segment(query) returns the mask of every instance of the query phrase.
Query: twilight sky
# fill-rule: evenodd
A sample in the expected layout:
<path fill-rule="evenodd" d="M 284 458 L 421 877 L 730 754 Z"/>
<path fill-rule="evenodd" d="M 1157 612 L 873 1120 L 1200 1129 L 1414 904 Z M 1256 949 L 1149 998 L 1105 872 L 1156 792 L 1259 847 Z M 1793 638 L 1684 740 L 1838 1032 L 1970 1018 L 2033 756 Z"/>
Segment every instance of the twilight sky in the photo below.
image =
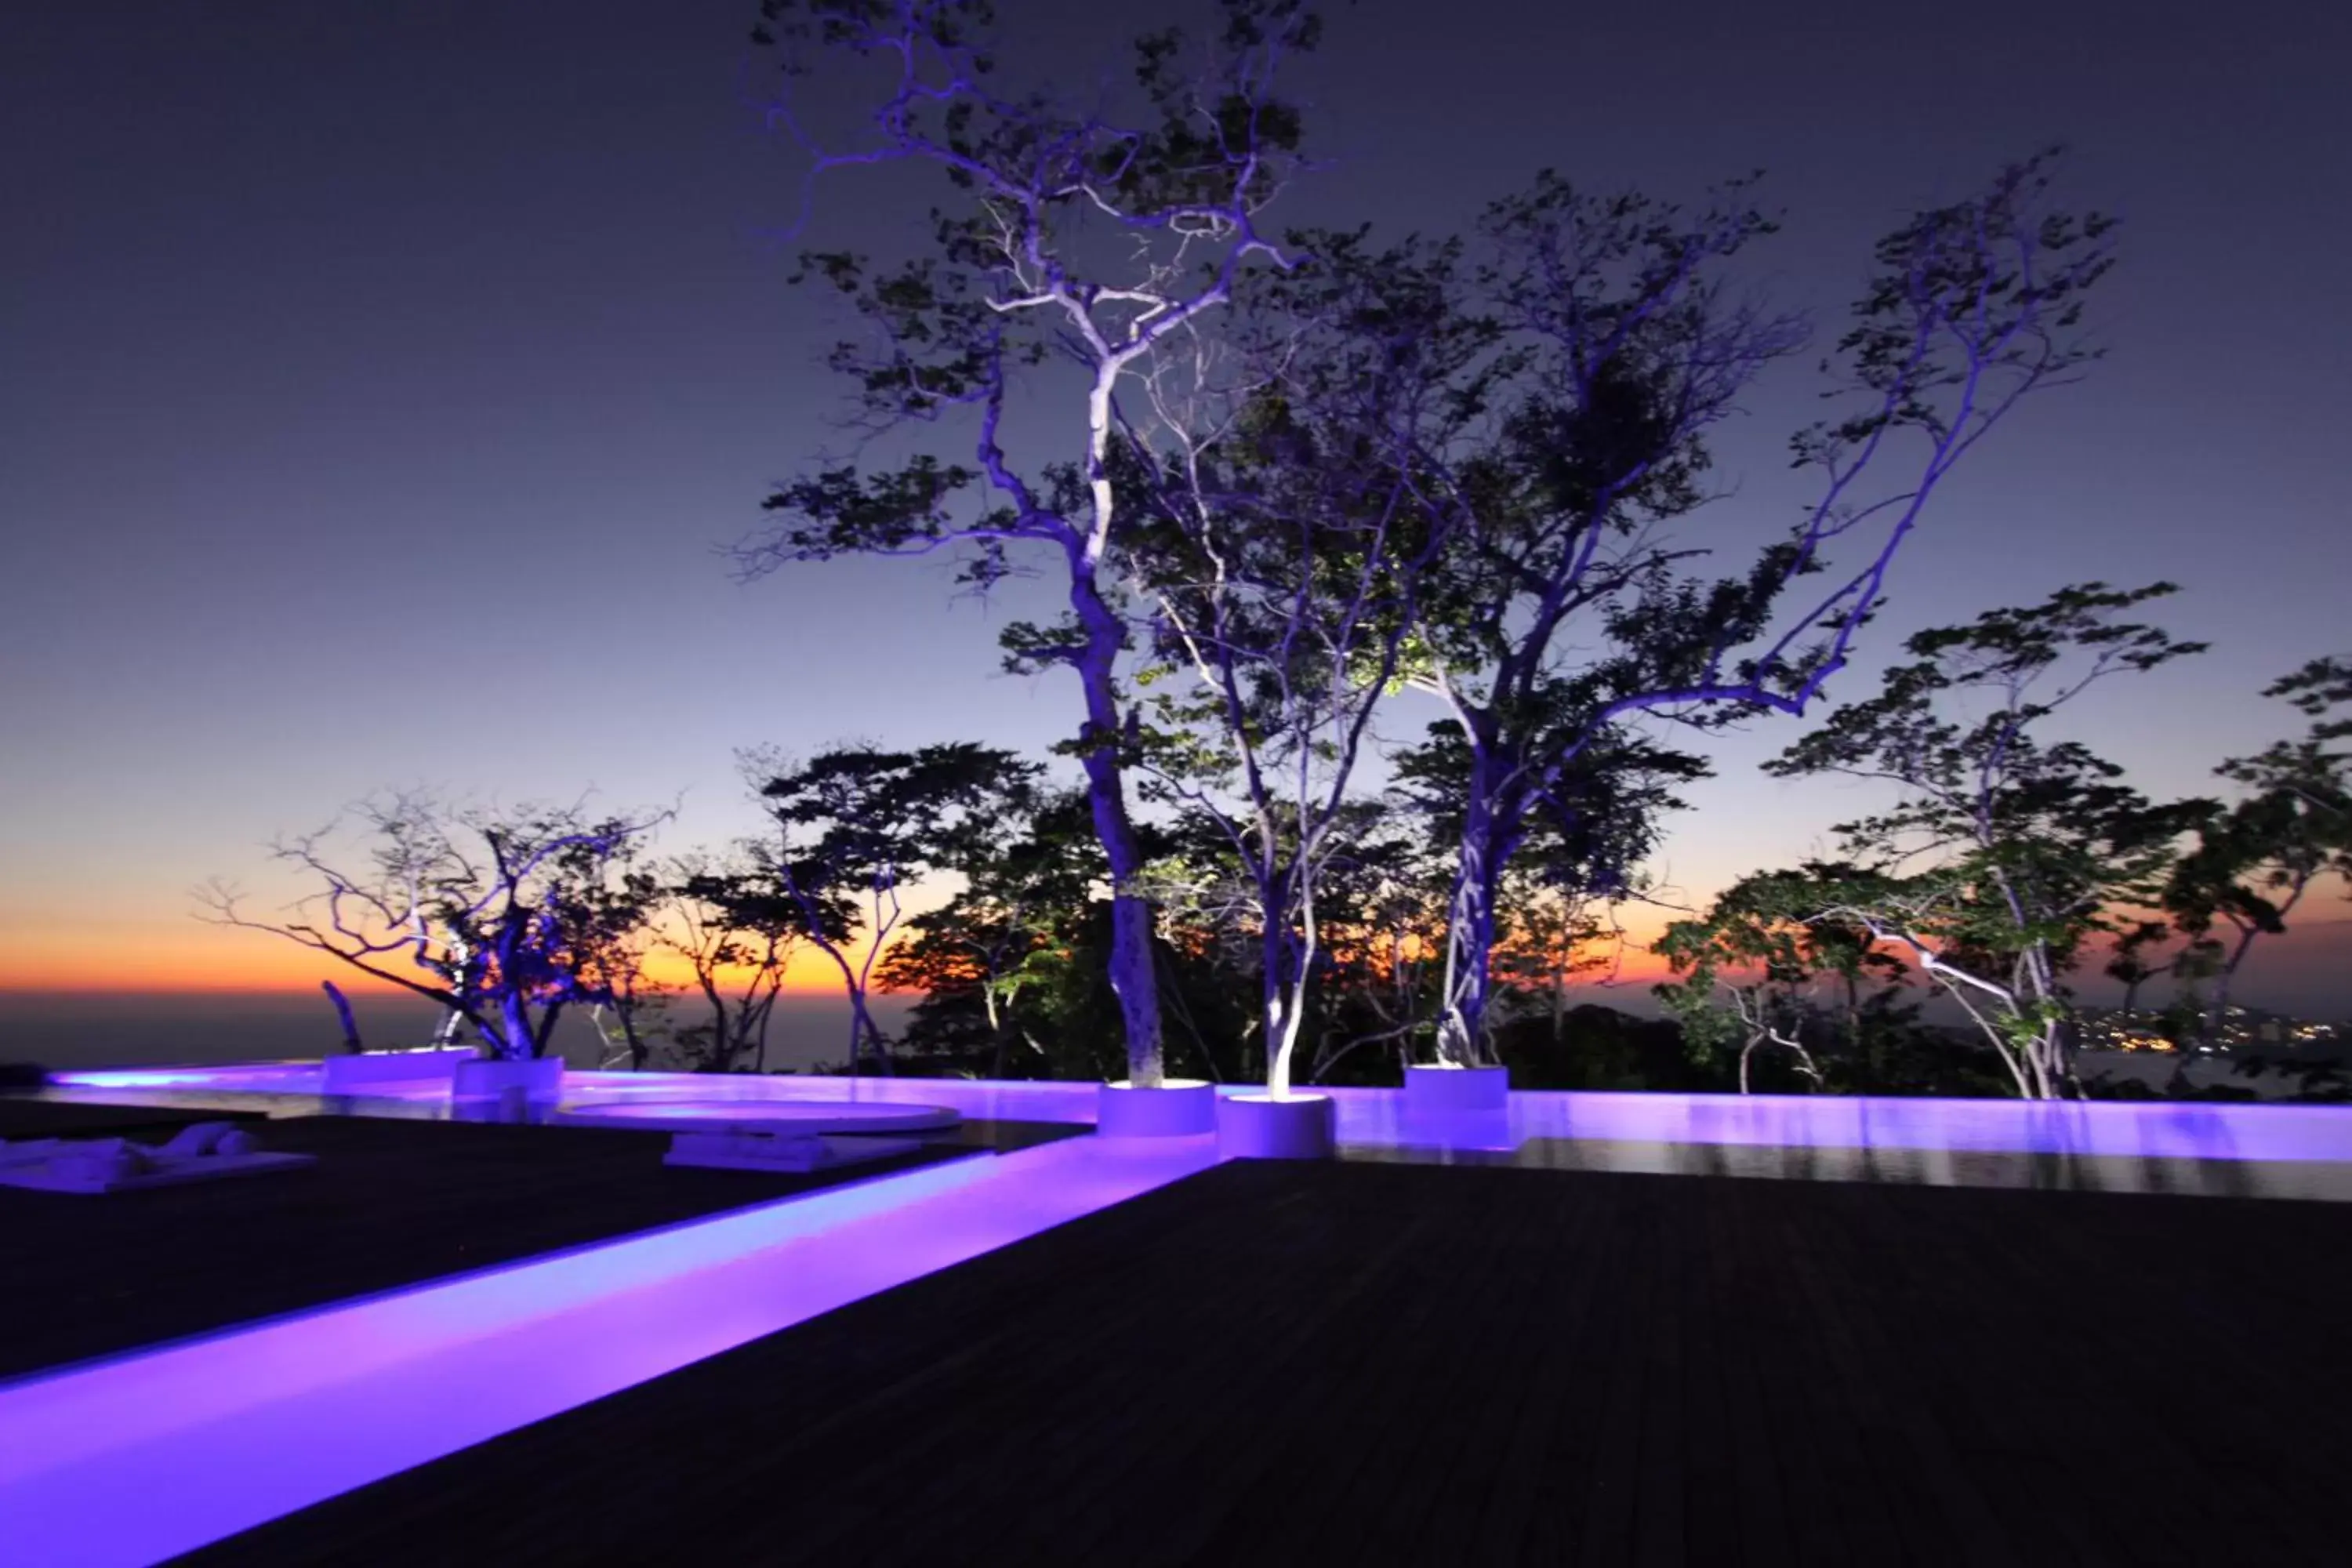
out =
<path fill-rule="evenodd" d="M 817 364 L 832 317 L 784 284 L 798 168 L 744 101 L 749 0 L 310 4 L 300 0 L 13 7 L 0 26 L 0 193 L 8 235 L 0 267 L 0 988 L 310 984 L 294 950 L 194 922 L 186 889 L 216 872 L 270 892 L 257 846 L 380 785 L 426 783 L 486 799 L 686 800 L 673 847 L 747 827 L 731 767 L 737 746 L 971 738 L 1041 750 L 1072 726 L 1073 691 L 996 674 L 994 627 L 1037 602 L 950 603 L 943 569 L 898 563 L 826 565 L 744 587 L 713 552 L 753 524 L 765 487 L 832 443 L 836 389 Z M 1300 189 L 1292 217 L 1444 229 L 1549 163 L 1580 182 L 1695 198 L 1709 181 L 1760 165 L 1789 221 L 1756 276 L 1832 334 L 1876 234 L 2049 139 L 2074 144 L 2068 195 L 2126 218 L 2126 259 L 2097 306 L 2113 354 L 2086 383 L 2032 405 L 1948 486 L 1903 562 L 1880 640 L 2084 578 L 2181 580 L 2167 622 L 2216 651 L 2097 700 L 2080 729 L 2155 793 L 2200 789 L 2211 763 L 2294 727 L 2255 693 L 2305 658 L 2342 650 L 2352 539 L 2339 503 L 2352 199 L 2347 13 L 2300 0 L 2114 8 L 2004 0 L 1954 12 L 1859 4 L 1529 6 L 1517 0 L 1334 4 L 1328 45 L 1297 78 L 1331 170 Z M 1725 742 L 1662 867 L 1689 895 L 1809 851 L 1860 797 L 1760 779 L 1752 765 L 1791 738 L 1785 725 Z M 1813 410 L 1801 380 L 1762 389 L 1723 451 L 1756 537 L 1787 521 L 1780 441 Z M 1012 31 L 1079 80 L 1139 6 L 1000 0 Z M 2301 932 L 2252 980 L 2252 1001 L 2352 1011 L 2323 976 L 2347 951 L 2345 926 Z M 888 243 L 906 217 L 848 180 L 821 189 L 812 243 Z"/>

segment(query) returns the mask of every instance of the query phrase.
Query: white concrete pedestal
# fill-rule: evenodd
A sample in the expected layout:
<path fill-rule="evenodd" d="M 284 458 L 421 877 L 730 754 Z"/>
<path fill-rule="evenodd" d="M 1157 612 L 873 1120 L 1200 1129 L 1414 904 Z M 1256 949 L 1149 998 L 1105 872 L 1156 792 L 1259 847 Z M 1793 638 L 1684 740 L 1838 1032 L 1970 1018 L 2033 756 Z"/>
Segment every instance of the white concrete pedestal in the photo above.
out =
<path fill-rule="evenodd" d="M 1208 1134 L 1217 1130 L 1215 1087 L 1201 1080 L 1165 1079 L 1160 1088 L 1139 1089 L 1123 1080 L 1102 1085 L 1098 1096 L 1097 1133 L 1106 1137 L 1167 1137 Z"/>
<path fill-rule="evenodd" d="M 1473 1111 L 1493 1112 L 1507 1109 L 1508 1074 L 1506 1067 L 1462 1067 L 1409 1065 L 1405 1070 L 1404 1108 L 1410 1113 L 1454 1113 Z"/>
<path fill-rule="evenodd" d="M 1265 1093 L 1223 1096 L 1215 1104 L 1219 1155 L 1223 1158 L 1328 1159 L 1335 1151 L 1336 1105 L 1328 1095 L 1296 1094 L 1279 1099 Z"/>
<path fill-rule="evenodd" d="M 519 1088 L 529 1100 L 555 1099 L 561 1092 L 565 1063 L 560 1057 L 548 1057 L 522 1059 L 475 1059 L 457 1063 L 454 1076 L 453 1097 L 459 1099 L 498 1099 Z"/>
<path fill-rule="evenodd" d="M 368 1052 L 325 1057 L 322 1065 L 322 1092 L 329 1094 L 364 1093 L 368 1087 L 386 1083 L 451 1082 L 459 1064 L 477 1059 L 471 1050 L 433 1050 L 429 1051 Z"/>

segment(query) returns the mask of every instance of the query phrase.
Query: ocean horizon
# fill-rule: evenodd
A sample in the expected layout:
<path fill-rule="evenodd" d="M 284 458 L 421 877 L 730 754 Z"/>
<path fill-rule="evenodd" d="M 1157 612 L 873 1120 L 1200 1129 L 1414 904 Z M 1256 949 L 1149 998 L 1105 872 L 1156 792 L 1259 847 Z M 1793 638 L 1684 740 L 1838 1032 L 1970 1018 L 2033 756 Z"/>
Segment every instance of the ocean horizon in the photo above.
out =
<path fill-rule="evenodd" d="M 32 1063 L 54 1069 L 220 1064 L 247 1060 L 316 1059 L 342 1050 L 341 1029 L 328 998 L 313 992 L 0 992 L 0 1062 Z M 788 994 L 779 999 L 772 1026 L 769 1062 L 772 1068 L 804 1068 L 848 1056 L 851 1011 L 845 997 L 824 994 Z M 424 1046 L 430 1040 L 441 1009 L 425 999 L 386 992 L 360 992 L 350 997 L 362 1043 L 371 1049 Z M 593 1068 L 604 1054 L 597 1034 L 584 1013 L 568 1013 L 558 1024 L 554 1047 L 572 1068 Z M 897 1030 L 918 999 L 908 994 L 873 997 L 871 1008 L 885 1031 Z M 683 1006 L 681 1016 L 691 1020 L 698 1010 Z"/>

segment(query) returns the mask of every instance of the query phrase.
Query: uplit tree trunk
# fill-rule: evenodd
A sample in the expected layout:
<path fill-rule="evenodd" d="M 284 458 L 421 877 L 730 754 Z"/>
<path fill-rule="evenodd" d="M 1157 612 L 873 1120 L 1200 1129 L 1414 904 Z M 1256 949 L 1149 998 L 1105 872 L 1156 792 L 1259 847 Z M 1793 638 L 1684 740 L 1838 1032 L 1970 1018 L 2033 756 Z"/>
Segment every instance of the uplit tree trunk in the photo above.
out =
<path fill-rule="evenodd" d="M 1767 1029 L 1751 1032 L 1738 1057 L 1738 1091 L 1743 1097 L 1750 1094 L 1750 1058 L 1758 1047 L 1768 1042 L 1780 1046 L 1790 1051 L 1796 1059 L 1798 1069 L 1818 1091 L 1822 1086 L 1822 1078 L 1811 1054 L 1796 1038 L 1775 1030 Z"/>
<path fill-rule="evenodd" d="M 1486 1016 L 1492 993 L 1491 963 L 1494 946 L 1494 891 L 1483 857 L 1473 860 L 1473 852 L 1465 842 L 1463 873 L 1457 886 L 1449 926 L 1444 1007 L 1440 1019 L 1436 1045 L 1440 1064 L 1468 1068 L 1492 1063 Z"/>
<path fill-rule="evenodd" d="M 1268 1020 L 1270 1054 L 1267 1079 L 1269 1093 L 1276 1099 L 1288 1099 L 1292 1093 L 1296 1048 L 1303 1027 L 1307 982 L 1303 973 L 1288 978 Z M 1300 956 L 1310 959 L 1311 952 Z"/>
<path fill-rule="evenodd" d="M 337 1012 L 346 1051 L 354 1055 L 362 1052 L 363 1047 L 352 1008 L 343 993 L 331 981 L 321 981 L 321 987 Z"/>
<path fill-rule="evenodd" d="M 613 1009 L 622 1030 L 630 1072 L 644 1072 L 647 1068 L 650 1052 L 649 1046 L 637 1027 L 635 1005 L 615 1005 Z"/>
<path fill-rule="evenodd" d="M 1068 551 L 1071 565 L 1070 602 L 1085 635 L 1072 664 L 1083 689 L 1087 710 L 1084 763 L 1093 824 L 1108 861 L 1112 894 L 1112 933 L 1107 976 L 1122 1011 L 1129 1082 L 1138 1088 L 1158 1088 L 1164 1082 L 1164 1047 L 1152 945 L 1154 920 L 1151 906 L 1136 889 L 1145 862 L 1129 812 L 1119 748 L 1122 728 L 1115 667 L 1125 640 L 1125 623 L 1102 598 L 1096 579 L 1097 547 L 1074 542 Z M 1094 466 L 1100 471 L 1108 416 L 1106 394 L 1096 412 L 1102 422 L 1094 432 Z M 1097 492 L 1097 538 L 1108 539 L 1111 503 L 1106 482 Z"/>
<path fill-rule="evenodd" d="M 1493 957 L 1496 941 L 1496 912 L 1502 876 L 1513 846 L 1496 810 L 1496 763 L 1490 751 L 1475 741 L 1448 926 L 1445 972 L 1436 1044 L 1439 1062 L 1465 1068 L 1496 1064 L 1487 1019 L 1493 987 Z"/>
<path fill-rule="evenodd" d="M 1100 574 L 1119 571 L 1108 451 L 1115 424 L 1114 393 L 1202 316 L 1228 307 L 1257 264 L 1290 265 L 1256 224 L 1297 164 L 1298 114 L 1272 92 L 1285 60 L 1314 47 L 1320 23 L 1298 0 L 1225 0 L 1223 38 L 1196 55 L 1157 29 L 1135 40 L 1131 124 L 1111 120 L 1108 91 L 1073 99 L 1006 86 L 987 7 L 883 0 L 763 0 L 758 38 L 782 50 L 785 67 L 772 120 L 810 155 L 810 175 L 910 160 L 942 171 L 963 194 L 933 212 L 929 249 L 886 273 L 843 254 L 813 255 L 809 269 L 848 295 L 880 339 L 845 345 L 833 363 L 860 378 L 864 409 L 879 423 L 931 422 L 957 408 L 980 421 L 969 468 L 919 459 L 891 477 L 839 468 L 803 478 L 770 500 L 791 521 L 745 556 L 751 569 L 860 552 L 919 555 L 962 544 L 976 552 L 964 581 L 983 591 L 1009 572 L 1008 545 L 1055 547 L 1065 556 L 1075 627 L 1058 627 L 1024 658 L 1035 668 L 1066 662 L 1077 673 L 1087 708 L 1078 739 L 1093 816 L 1112 879 L 1112 941 L 1107 976 L 1120 1004 L 1130 1083 L 1160 1085 L 1164 1048 L 1152 954 L 1152 912 L 1135 887 L 1144 865 L 1124 793 L 1121 714 L 1115 678 L 1124 631 Z M 1084 500 L 1064 485 L 1062 458 L 1076 446 L 1075 408 L 1049 463 L 1018 465 L 998 444 L 1008 392 L 1034 368 L 1074 362 L 1086 368 Z M 799 81 L 821 64 L 832 73 L 865 72 L 883 97 L 856 133 L 829 141 L 793 101 Z M 969 485 L 986 496 L 977 518 L 949 503 Z"/>
<path fill-rule="evenodd" d="M 536 1055 L 534 1032 L 524 996 L 510 989 L 500 1000 L 498 1020 L 499 1027 L 495 1048 L 499 1057 L 511 1060 L 529 1059 Z"/>
<path fill-rule="evenodd" d="M 2236 940 L 2229 947 L 2228 954 L 2210 969 L 2211 990 L 2210 1005 L 2200 1011 L 2197 1044 L 2210 1050 L 2219 1045 L 2230 1005 L 2235 974 L 2263 931 L 2261 926 L 2241 920 L 2234 920 Z M 2276 905 L 2280 929 L 2284 930 L 2284 915 L 2292 911 L 2304 892 L 2303 881 L 2290 883 Z"/>

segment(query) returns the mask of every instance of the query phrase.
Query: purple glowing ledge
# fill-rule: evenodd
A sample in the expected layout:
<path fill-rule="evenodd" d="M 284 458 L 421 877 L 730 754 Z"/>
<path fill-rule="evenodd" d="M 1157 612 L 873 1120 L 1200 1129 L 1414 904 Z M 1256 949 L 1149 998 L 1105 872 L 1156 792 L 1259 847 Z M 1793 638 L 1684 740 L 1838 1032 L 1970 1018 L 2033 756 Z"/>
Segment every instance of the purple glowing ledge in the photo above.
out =
<path fill-rule="evenodd" d="M 0 1386 L 0 1538 L 6 1561 L 49 1565 L 150 1563 L 579 1405 L 1126 1199 L 1214 1163 L 1212 1139 L 1171 1140 L 1144 1150 L 1076 1138 L 1001 1157 L 977 1156 Z"/>

